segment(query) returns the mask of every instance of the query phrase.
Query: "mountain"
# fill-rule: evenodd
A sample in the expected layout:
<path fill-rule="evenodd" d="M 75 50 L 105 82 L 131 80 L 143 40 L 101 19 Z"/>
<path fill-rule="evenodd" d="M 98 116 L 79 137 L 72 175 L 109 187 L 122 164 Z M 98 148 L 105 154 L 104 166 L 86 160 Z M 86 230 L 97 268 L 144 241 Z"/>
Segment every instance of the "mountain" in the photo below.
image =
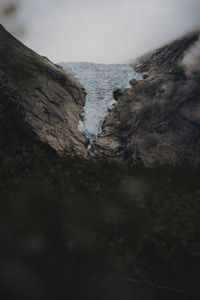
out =
<path fill-rule="evenodd" d="M 0 89 L 1 93 L 0 110 L 0 152 L 6 151 L 18 152 L 24 147 L 34 148 L 34 144 L 41 143 L 61 154 L 72 151 L 85 157 L 87 153 L 85 146 L 86 139 L 77 129 L 85 101 L 85 92 L 77 80 L 70 75 L 63 71 L 61 67 L 54 64 L 46 58 L 37 54 L 25 46 L 6 31 L 4 27 L 0 25 Z"/>
<path fill-rule="evenodd" d="M 132 88 L 124 91 L 117 104 L 109 115 L 104 124 L 102 132 L 93 145 L 93 154 L 97 156 L 102 155 L 110 158 L 124 161 L 133 164 L 143 164 L 146 166 L 151 166 L 156 163 L 162 164 L 166 163 L 175 164 L 185 160 L 200 161 L 200 64 L 195 63 L 191 64 L 184 64 L 184 58 L 190 57 L 190 53 L 198 40 L 199 36 L 199 31 L 185 36 L 155 51 L 140 58 L 137 64 L 132 65 L 137 72 L 143 74 L 144 80 L 140 81 L 131 80 Z"/>
<path fill-rule="evenodd" d="M 140 58 L 137 63 L 130 65 L 134 70 L 132 77 L 136 79 L 130 80 L 130 72 L 127 65 L 108 66 L 88 63 L 70 64 L 64 63 L 63 67 L 54 64 L 45 57 L 40 56 L 25 46 L 0 26 L 0 89 L 1 93 L 0 112 L 0 153 L 7 152 L 19 152 L 25 147 L 31 149 L 39 144 L 61 155 L 68 153 L 78 154 L 84 157 L 105 157 L 126 162 L 133 165 L 138 164 L 149 166 L 156 164 L 176 164 L 186 160 L 198 162 L 200 158 L 200 70 L 198 62 L 191 63 L 191 54 L 199 38 L 199 32 L 192 33 L 172 42 L 155 51 Z M 121 77 L 124 85 L 120 86 L 121 90 L 115 91 L 113 95 L 111 90 L 117 88 Z M 87 148 L 90 139 L 93 143 L 88 156 Z M 110 110 L 110 106 L 115 102 L 113 96 L 117 99 L 116 105 Z M 127 89 L 129 80 L 132 87 Z M 80 124 L 84 127 L 81 134 Z M 100 102 L 106 104 L 101 107 Z M 79 123 L 83 117 L 83 124 Z M 95 74 L 95 79 L 90 77 Z M 112 87 L 108 87 L 110 82 Z"/>

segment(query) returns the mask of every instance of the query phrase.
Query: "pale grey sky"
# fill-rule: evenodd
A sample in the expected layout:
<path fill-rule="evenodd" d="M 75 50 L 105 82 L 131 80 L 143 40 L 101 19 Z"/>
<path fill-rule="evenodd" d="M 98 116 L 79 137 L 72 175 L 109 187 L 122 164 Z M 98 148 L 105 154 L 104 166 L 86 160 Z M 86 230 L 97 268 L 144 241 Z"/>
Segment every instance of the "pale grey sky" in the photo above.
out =
<path fill-rule="evenodd" d="M 200 28 L 200 0 L 16 0 L 20 5 L 20 9 L 15 20 L 19 25 L 23 23 L 26 27 L 26 34 L 19 37 L 25 44 L 40 54 L 47 56 L 55 62 L 66 61 L 87 61 L 109 63 L 125 63 L 165 43 L 170 41 L 187 32 Z M 10 27 L 9 19 L 3 19 L 2 23 L 6 26 L 9 31 Z M 9 1 L 7 0 L 0 0 L 0 5 Z"/>

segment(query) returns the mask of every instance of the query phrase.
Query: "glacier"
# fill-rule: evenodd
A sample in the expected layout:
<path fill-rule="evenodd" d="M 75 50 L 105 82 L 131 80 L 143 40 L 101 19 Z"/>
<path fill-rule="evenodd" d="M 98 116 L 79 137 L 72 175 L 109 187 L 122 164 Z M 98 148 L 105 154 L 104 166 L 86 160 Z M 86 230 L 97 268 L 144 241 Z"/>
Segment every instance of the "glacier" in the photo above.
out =
<path fill-rule="evenodd" d="M 142 75 L 135 72 L 132 68 L 125 64 L 103 64 L 88 62 L 62 62 L 58 64 L 63 67 L 64 71 L 70 74 L 78 80 L 86 92 L 86 101 L 83 114 L 83 120 L 79 122 L 78 128 L 89 140 L 91 144 L 101 132 L 103 123 L 105 119 L 116 102 L 113 97 L 113 92 L 118 89 L 124 89 L 132 87 L 128 82 L 132 79 L 141 80 L 143 79 Z"/>

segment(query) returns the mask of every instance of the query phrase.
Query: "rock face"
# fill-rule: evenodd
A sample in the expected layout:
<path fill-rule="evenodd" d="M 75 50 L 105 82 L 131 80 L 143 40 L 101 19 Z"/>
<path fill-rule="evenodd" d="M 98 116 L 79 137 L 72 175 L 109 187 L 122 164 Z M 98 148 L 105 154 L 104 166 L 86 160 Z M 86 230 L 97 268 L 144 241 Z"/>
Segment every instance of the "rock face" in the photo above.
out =
<path fill-rule="evenodd" d="M 167 163 L 174 164 L 185 160 L 200 161 L 200 65 L 191 68 L 183 64 L 183 59 L 188 51 L 189 52 L 198 40 L 199 36 L 198 32 L 187 35 L 141 58 L 136 66 L 134 64 L 134 69 L 143 75 L 144 80 L 140 81 L 131 80 L 132 88 L 125 90 L 123 94 L 119 99 L 117 104 L 108 117 L 104 124 L 102 133 L 95 142 L 92 150 L 94 155 L 98 156 L 102 154 L 111 158 L 125 161 L 131 164 L 136 164 L 141 163 L 147 166 L 151 166 L 156 163 L 162 164 Z"/>
<path fill-rule="evenodd" d="M 1 114 L 5 109 L 3 99 L 8 93 L 13 98 L 12 105 L 18 105 L 24 113 L 25 123 L 34 133 L 39 140 L 46 143 L 60 154 L 69 153 L 73 147 L 74 152 L 81 155 L 86 156 L 87 152 L 85 145 L 86 139 L 78 130 L 78 123 L 81 118 L 81 114 L 85 101 L 85 91 L 77 81 L 70 75 L 65 73 L 62 68 L 54 64 L 44 57 L 40 56 L 25 46 L 10 34 L 0 24 L 0 88 L 1 92 L 0 105 L 0 128 L 2 118 Z"/>

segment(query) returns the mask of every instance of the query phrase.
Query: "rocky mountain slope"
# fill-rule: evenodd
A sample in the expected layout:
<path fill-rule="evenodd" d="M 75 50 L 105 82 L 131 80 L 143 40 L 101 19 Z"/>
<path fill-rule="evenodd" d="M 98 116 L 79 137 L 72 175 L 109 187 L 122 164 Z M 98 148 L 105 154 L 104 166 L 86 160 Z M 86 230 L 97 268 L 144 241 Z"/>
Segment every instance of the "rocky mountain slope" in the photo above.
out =
<path fill-rule="evenodd" d="M 62 154 L 72 150 L 76 153 L 85 156 L 87 153 L 85 145 L 86 139 L 77 129 L 85 101 L 85 91 L 77 81 L 70 75 L 65 73 L 62 68 L 54 64 L 44 57 L 40 56 L 25 46 L 10 34 L 0 25 L 0 100 L 0 152 L 3 151 L 1 146 L 6 143 L 10 144 L 14 151 L 16 144 L 24 143 L 27 137 L 33 134 L 35 139 L 43 142 L 48 145 L 57 152 Z M 5 142 L 5 138 L 10 135 L 11 131 L 13 132 L 12 136 L 9 141 Z M 21 136 L 16 142 L 16 135 Z M 24 124 L 19 125 L 23 118 Z M 24 128 L 26 128 L 26 134 L 24 134 Z"/>
<path fill-rule="evenodd" d="M 177 40 L 141 58 L 137 64 L 133 65 L 134 69 L 144 76 L 144 80 L 138 82 L 134 80 L 131 81 L 132 88 L 124 91 L 117 104 L 108 117 L 104 124 L 102 133 L 93 145 L 93 153 L 98 156 L 103 154 L 107 157 L 125 161 L 132 164 L 142 163 L 148 167 L 156 163 L 178 163 L 185 160 L 200 161 L 200 65 L 187 66 L 183 64 L 183 59 L 199 39 L 199 32 L 195 32 Z"/>
<path fill-rule="evenodd" d="M 117 98 L 117 104 L 111 112 L 104 123 L 102 132 L 95 141 L 90 152 L 92 156 L 104 156 L 134 164 L 142 163 L 146 166 L 151 166 L 156 163 L 162 164 L 167 163 L 174 164 L 185 160 L 200 161 L 200 64 L 196 62 L 192 64 L 183 59 L 194 47 L 199 38 L 199 32 L 195 32 L 177 40 L 139 59 L 138 63 L 131 66 L 145 78 L 141 81 L 131 80 L 132 88 L 121 91 Z M 0 26 L 0 93 L 1 97 L 0 106 L 0 152 L 20 149 L 20 145 L 26 143 L 32 148 L 37 141 L 55 150 L 58 154 L 73 153 L 78 154 L 84 157 L 88 156 L 87 148 L 88 140 L 78 131 L 78 126 L 85 103 L 85 91 L 74 77 L 64 72 L 62 68 L 54 64 L 44 57 L 40 56 L 25 46 L 6 31 L 3 26 Z"/>

